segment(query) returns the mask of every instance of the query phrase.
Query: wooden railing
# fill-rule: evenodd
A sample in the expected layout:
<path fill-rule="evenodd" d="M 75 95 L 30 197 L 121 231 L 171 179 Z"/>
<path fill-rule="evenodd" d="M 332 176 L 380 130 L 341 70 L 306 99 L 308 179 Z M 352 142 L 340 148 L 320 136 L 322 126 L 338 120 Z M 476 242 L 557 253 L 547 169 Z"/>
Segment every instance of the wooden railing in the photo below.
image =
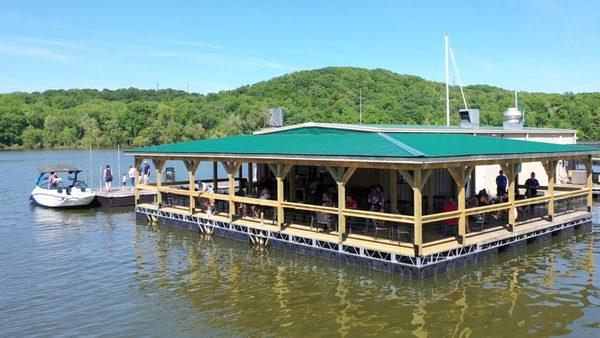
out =
<path fill-rule="evenodd" d="M 589 192 L 593 189 L 587 188 L 582 189 L 577 191 L 573 191 L 565 193 L 555 194 L 554 197 L 555 200 L 561 199 L 578 196 L 583 196 L 589 194 Z"/>
<path fill-rule="evenodd" d="M 353 217 L 357 217 L 381 220 L 386 221 L 402 223 L 414 223 L 414 216 L 386 213 L 371 211 L 360 210 L 354 209 L 343 209 L 342 212 L 345 216 Z"/>

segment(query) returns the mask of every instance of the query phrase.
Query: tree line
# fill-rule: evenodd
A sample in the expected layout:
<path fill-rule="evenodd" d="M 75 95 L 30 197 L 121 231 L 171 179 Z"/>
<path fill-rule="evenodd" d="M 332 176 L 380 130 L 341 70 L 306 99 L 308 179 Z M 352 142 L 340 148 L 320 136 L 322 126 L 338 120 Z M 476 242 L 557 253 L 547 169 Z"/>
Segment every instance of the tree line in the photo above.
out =
<path fill-rule="evenodd" d="M 284 107 L 286 114 L 286 124 L 308 122 L 359 123 L 359 94 L 362 90 L 362 109 L 365 123 L 390 124 L 445 124 L 445 84 L 381 69 L 372 70 L 346 67 L 331 67 L 322 69 L 296 72 L 233 90 L 204 95 L 169 89 L 159 90 L 122 89 L 112 90 L 72 89 L 28 93 L 18 92 L 0 95 L 0 148 L 37 149 L 107 147 L 133 147 L 250 133 L 265 126 L 269 107 Z M 600 140 L 600 93 L 556 94 L 521 92 L 520 105 L 525 112 L 526 124 L 531 127 L 577 128 L 581 140 Z M 506 108 L 514 105 L 513 92 L 483 84 L 465 87 L 469 107 L 481 109 L 481 125 L 500 126 L 503 120 L 502 113 Z M 454 111 L 462 105 L 458 90 L 453 90 L 451 103 Z M 458 124 L 458 115 L 452 114 L 453 123 Z"/>

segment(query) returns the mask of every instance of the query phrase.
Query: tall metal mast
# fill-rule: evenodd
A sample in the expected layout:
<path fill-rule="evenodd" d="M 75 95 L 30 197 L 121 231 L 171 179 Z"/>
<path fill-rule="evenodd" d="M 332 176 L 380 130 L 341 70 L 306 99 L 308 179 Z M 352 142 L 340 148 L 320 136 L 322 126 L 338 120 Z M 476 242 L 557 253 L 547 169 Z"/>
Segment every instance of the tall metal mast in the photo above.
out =
<path fill-rule="evenodd" d="M 360 89 L 359 100 L 359 123 L 361 124 L 363 123 L 362 108 L 362 89 Z"/>
<path fill-rule="evenodd" d="M 444 35 L 445 47 L 445 76 L 446 98 L 446 125 L 450 127 L 450 110 L 449 89 L 449 65 L 448 61 L 449 47 L 449 42 L 448 35 L 446 34 Z"/>

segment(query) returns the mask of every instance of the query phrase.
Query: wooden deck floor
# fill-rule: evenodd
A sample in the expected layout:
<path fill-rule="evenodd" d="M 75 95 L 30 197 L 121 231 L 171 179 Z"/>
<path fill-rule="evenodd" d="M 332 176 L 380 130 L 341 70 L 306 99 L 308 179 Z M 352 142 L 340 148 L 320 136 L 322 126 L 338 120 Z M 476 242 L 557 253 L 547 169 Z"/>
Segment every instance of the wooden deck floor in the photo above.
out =
<path fill-rule="evenodd" d="M 467 235 L 466 245 L 483 244 L 544 228 L 573 219 L 584 217 L 590 213 L 583 211 L 578 211 L 556 216 L 553 222 L 543 219 L 516 226 L 515 232 L 511 232 L 505 228 L 500 226 L 488 229 L 482 232 L 475 232 Z M 353 233 L 344 238 L 343 244 L 408 256 L 415 256 L 412 243 L 371 237 L 367 235 Z M 281 232 L 285 234 L 305 237 L 325 241 L 338 242 L 338 233 L 334 231 L 326 233 L 312 229 L 308 226 L 299 224 L 286 224 Z M 423 246 L 423 255 L 429 255 L 458 248 L 462 245 L 454 238 L 447 238 L 426 243 Z M 248 217 L 234 219 L 234 223 L 257 229 L 273 231 L 279 231 L 279 226 L 273 225 L 270 220 L 262 222 L 258 219 Z M 175 213 L 189 215 L 189 210 L 184 207 L 164 207 L 160 210 Z M 212 219 L 225 222 L 230 221 L 225 213 L 211 215 Z M 195 212 L 194 216 L 205 218 L 210 218 L 205 212 Z M 156 210 L 157 206 L 153 204 L 140 204 L 145 208 Z"/>

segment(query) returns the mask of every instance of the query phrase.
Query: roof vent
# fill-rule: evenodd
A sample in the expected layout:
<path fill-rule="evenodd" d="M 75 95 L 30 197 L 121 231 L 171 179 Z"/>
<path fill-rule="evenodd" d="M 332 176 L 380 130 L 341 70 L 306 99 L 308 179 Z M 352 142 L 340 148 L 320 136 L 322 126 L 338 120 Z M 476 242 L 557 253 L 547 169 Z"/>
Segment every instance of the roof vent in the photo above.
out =
<path fill-rule="evenodd" d="M 460 124 L 461 128 L 465 128 L 478 129 L 480 126 L 480 113 L 479 109 L 461 109 L 458 111 L 460 118 Z"/>
<path fill-rule="evenodd" d="M 517 108 L 515 107 L 510 107 L 512 108 L 507 108 L 507 110 L 503 113 L 504 117 L 503 128 L 505 129 L 509 129 L 513 130 L 517 129 L 521 129 L 523 124 L 523 115 L 521 111 Z"/>
<path fill-rule="evenodd" d="M 283 108 L 270 108 L 269 111 L 269 127 L 283 127 L 284 125 L 284 112 Z"/>

